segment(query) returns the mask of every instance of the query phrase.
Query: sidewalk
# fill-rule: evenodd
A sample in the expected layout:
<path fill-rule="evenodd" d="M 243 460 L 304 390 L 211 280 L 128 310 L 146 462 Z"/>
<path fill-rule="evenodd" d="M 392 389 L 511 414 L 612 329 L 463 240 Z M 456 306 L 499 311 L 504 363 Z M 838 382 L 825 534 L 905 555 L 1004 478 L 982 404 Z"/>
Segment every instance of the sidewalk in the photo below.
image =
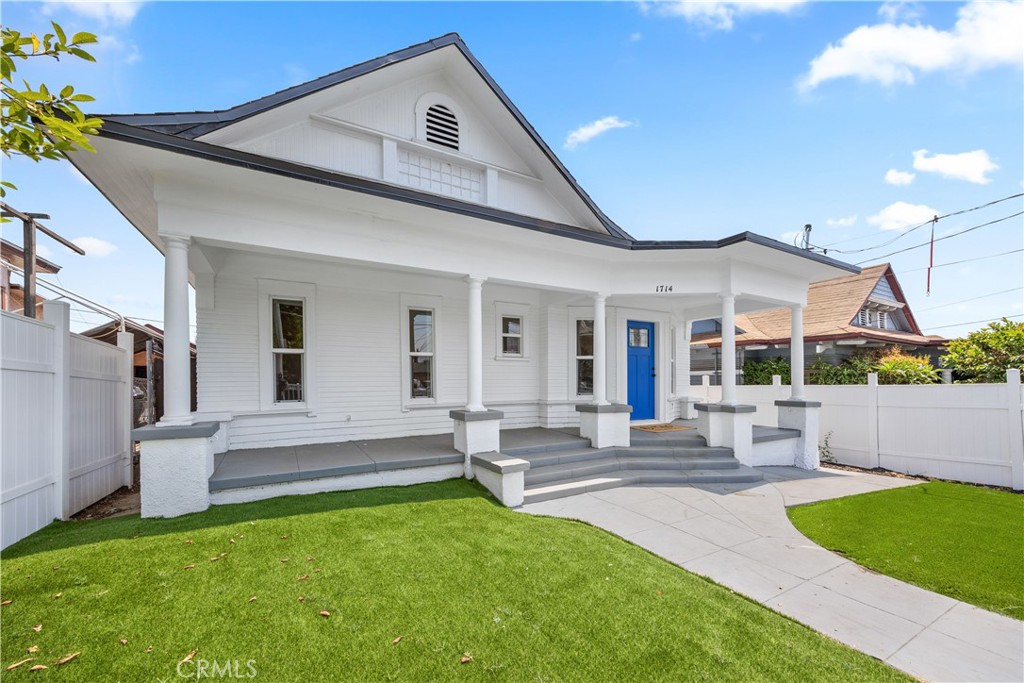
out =
<path fill-rule="evenodd" d="M 583 520 L 612 532 L 695 573 L 700 574 L 764 604 L 824 634 L 915 676 L 930 681 L 964 682 L 984 681 L 1007 682 L 1024 680 L 1024 623 L 876 574 L 814 544 L 792 526 L 785 513 L 785 506 L 920 483 L 914 480 L 828 469 L 811 472 L 788 467 L 759 468 L 765 475 L 766 483 L 687 486 L 638 486 L 591 493 L 523 506 L 523 512 Z"/>

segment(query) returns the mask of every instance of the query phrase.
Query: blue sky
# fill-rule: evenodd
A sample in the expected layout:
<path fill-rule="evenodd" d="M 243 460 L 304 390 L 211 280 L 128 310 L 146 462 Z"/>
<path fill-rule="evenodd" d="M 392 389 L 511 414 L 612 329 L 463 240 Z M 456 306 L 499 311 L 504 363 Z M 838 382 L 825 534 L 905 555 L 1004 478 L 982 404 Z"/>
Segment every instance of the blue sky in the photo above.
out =
<path fill-rule="evenodd" d="M 1024 192 L 1024 37 L 1024 4 L 1017 2 L 951 3 L 785 2 L 424 3 L 130 2 L 116 3 L 4 2 L 3 22 L 22 31 L 44 32 L 53 18 L 70 30 L 90 30 L 100 35 L 96 64 L 25 64 L 17 75 L 53 87 L 69 82 L 98 99 L 91 112 L 118 113 L 225 108 L 448 32 L 456 31 L 605 212 L 638 239 L 712 239 L 748 230 L 790 242 L 805 223 L 813 224 L 812 244 L 832 245 L 829 254 L 854 263 L 892 262 L 918 320 L 926 332 L 955 337 L 1003 315 L 1021 317 L 1024 222 L 1020 216 L 936 243 L 935 264 L 947 264 L 933 271 L 931 296 L 925 297 L 927 247 L 884 258 L 887 253 L 927 240 L 925 227 L 882 247 L 845 255 L 840 251 L 875 247 L 931 217 L 966 209 Z M 3 177 L 20 187 L 7 201 L 21 210 L 50 213 L 48 225 L 69 238 L 85 239 L 89 255 L 81 258 L 43 237 L 44 254 L 63 266 L 59 283 L 124 314 L 161 323 L 162 257 L 67 163 L 3 160 Z M 1024 204 L 1019 198 L 938 221 L 937 238 L 1020 212 Z M 79 329 L 102 319 L 77 310 L 72 317 Z M 4 225 L 5 238 L 20 243 L 20 226 Z"/>

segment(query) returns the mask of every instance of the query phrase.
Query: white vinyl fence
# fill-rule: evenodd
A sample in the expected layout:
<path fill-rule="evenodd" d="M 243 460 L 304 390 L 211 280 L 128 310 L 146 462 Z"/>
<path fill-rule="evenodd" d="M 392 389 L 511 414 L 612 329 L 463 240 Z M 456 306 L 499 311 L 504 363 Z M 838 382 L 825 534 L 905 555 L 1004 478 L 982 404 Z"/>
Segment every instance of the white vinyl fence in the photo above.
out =
<path fill-rule="evenodd" d="M 132 481 L 130 426 L 131 412 L 132 334 L 120 333 L 116 347 L 69 332 L 69 306 L 62 302 L 45 302 L 43 322 L 0 312 L 0 346 L 2 434 L 0 438 L 0 512 L 2 519 L 1 547 L 6 547 L 57 519 L 65 519 Z"/>
<path fill-rule="evenodd" d="M 820 431 L 822 442 L 828 437 L 829 450 L 837 462 L 867 468 L 881 467 L 888 470 L 954 480 L 1024 489 L 1024 401 L 1019 370 L 1009 370 L 1004 384 L 877 385 L 877 376 L 870 375 L 868 385 L 806 386 L 806 399 L 821 402 Z M 778 384 L 770 386 L 737 386 L 737 401 L 757 406 L 755 424 L 774 426 L 778 423 L 774 400 L 788 398 L 791 388 Z M 720 401 L 720 386 L 693 387 L 693 393 L 703 400 Z"/>

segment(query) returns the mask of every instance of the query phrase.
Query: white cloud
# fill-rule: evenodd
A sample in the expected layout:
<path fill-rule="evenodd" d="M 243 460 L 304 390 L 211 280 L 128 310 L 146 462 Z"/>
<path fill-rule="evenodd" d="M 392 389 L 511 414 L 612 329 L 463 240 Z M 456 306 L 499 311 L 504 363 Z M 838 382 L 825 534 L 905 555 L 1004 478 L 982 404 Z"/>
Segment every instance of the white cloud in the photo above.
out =
<path fill-rule="evenodd" d="M 882 4 L 877 13 L 887 22 L 892 23 L 899 21 L 913 21 L 919 19 L 923 13 L 922 7 L 916 2 L 904 0 L 890 0 Z"/>
<path fill-rule="evenodd" d="M 104 25 L 111 24 L 130 24 L 141 7 L 143 2 L 135 0 L 113 0 L 103 1 L 81 0 L 44 0 L 44 12 L 51 15 L 59 9 L 66 9 L 76 14 Z"/>
<path fill-rule="evenodd" d="M 877 82 L 884 86 L 914 83 L 916 74 L 943 71 L 969 73 L 1001 66 L 1021 67 L 1024 47 L 1024 0 L 1002 1 L 975 0 L 960 8 L 957 21 L 951 30 L 945 31 L 926 25 L 902 23 L 898 24 L 886 23 L 859 27 L 835 44 L 831 44 L 811 62 L 809 71 L 798 80 L 798 89 L 808 91 L 829 80 L 852 76 L 864 82 Z"/>
<path fill-rule="evenodd" d="M 117 246 L 99 238 L 88 236 L 72 239 L 73 243 L 80 247 L 85 251 L 87 256 L 104 257 L 108 256 L 117 251 Z"/>
<path fill-rule="evenodd" d="M 855 215 L 845 217 L 836 219 L 830 218 L 826 219 L 826 224 L 831 227 L 851 227 L 856 223 L 858 216 Z"/>
<path fill-rule="evenodd" d="M 37 243 L 36 252 L 39 257 L 52 261 L 54 257 L 54 253 L 52 249 L 47 245 L 41 242 Z"/>
<path fill-rule="evenodd" d="M 902 201 L 898 201 L 884 208 L 877 214 L 868 217 L 867 222 L 878 227 L 883 230 L 899 230 L 924 223 L 930 220 L 940 212 L 926 205 L 920 205 L 910 204 Z"/>
<path fill-rule="evenodd" d="M 898 186 L 910 185 L 916 177 L 916 174 L 910 172 L 900 171 L 896 169 L 889 169 L 885 174 L 884 179 L 887 184 Z"/>
<path fill-rule="evenodd" d="M 710 29 L 727 31 L 732 29 L 737 18 L 764 13 L 788 13 L 805 2 L 805 0 L 758 0 L 734 1 L 712 0 L 696 2 L 689 0 L 675 0 L 663 2 L 643 3 L 644 12 L 652 9 L 660 15 L 683 17 L 686 21 Z"/>
<path fill-rule="evenodd" d="M 963 180 L 977 184 L 988 184 L 991 180 L 986 174 L 998 170 L 999 166 L 993 162 L 986 151 L 982 149 L 956 154 L 935 154 L 929 157 L 927 150 L 921 149 L 913 152 L 915 169 L 925 172 L 937 173 L 946 178 Z"/>
<path fill-rule="evenodd" d="M 640 42 L 643 38 L 643 34 L 640 32 L 632 32 L 628 38 L 629 42 Z"/>
<path fill-rule="evenodd" d="M 569 150 L 573 150 L 580 144 L 585 143 L 594 138 L 608 131 L 619 128 L 626 128 L 636 126 L 635 122 L 622 120 L 617 116 L 609 116 L 579 127 L 568 135 L 564 144 L 565 149 Z"/>

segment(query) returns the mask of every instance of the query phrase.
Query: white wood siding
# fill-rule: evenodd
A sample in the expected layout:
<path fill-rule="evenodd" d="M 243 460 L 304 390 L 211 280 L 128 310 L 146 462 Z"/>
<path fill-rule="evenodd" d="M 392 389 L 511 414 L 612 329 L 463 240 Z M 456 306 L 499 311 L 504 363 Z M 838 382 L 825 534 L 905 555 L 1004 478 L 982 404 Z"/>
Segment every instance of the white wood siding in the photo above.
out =
<path fill-rule="evenodd" d="M 447 412 L 465 406 L 466 362 L 467 286 L 462 281 L 250 255 L 234 254 L 214 279 L 214 307 L 197 310 L 198 382 L 198 413 L 229 421 L 228 446 L 233 449 L 450 432 L 453 426 Z M 542 356 L 541 293 L 533 290 L 484 283 L 484 399 L 487 406 L 505 411 L 504 428 L 540 425 Z M 316 355 L 308 359 L 310 371 L 317 373 L 315 410 L 310 411 L 259 412 L 257 278 L 270 275 L 279 280 L 313 283 L 316 287 Z M 403 294 L 430 294 L 441 298 L 436 314 L 435 405 L 403 407 L 402 364 L 408 361 L 400 331 Z M 529 307 L 525 316 L 528 357 L 507 360 L 496 355 L 496 301 Z M 557 365 L 565 366 L 563 350 Z"/>

